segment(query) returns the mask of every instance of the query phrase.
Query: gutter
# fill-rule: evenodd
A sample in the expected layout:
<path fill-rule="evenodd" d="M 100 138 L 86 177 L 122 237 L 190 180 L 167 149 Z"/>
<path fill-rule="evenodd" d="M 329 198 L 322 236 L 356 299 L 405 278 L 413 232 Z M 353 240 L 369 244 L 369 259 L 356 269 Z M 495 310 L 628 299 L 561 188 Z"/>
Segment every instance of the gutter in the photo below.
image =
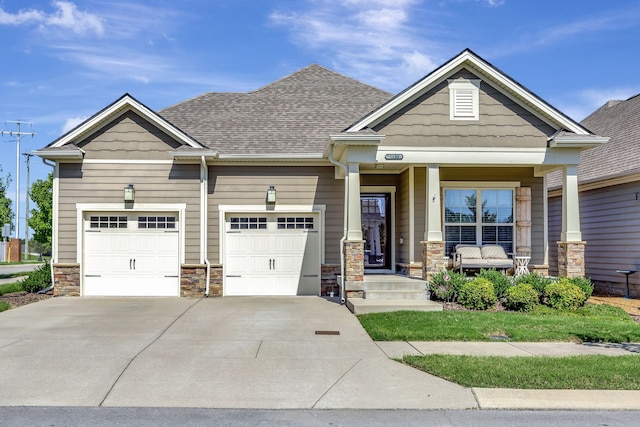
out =
<path fill-rule="evenodd" d="M 333 155 L 334 141 L 331 141 L 328 155 L 328 159 L 331 163 L 344 169 L 345 173 L 344 181 L 345 179 L 344 198 L 343 207 L 344 211 L 343 226 L 343 235 L 340 241 L 340 273 L 342 278 L 341 283 L 341 303 L 344 304 L 346 300 L 345 295 L 345 286 L 346 276 L 344 254 L 344 243 L 347 237 L 348 229 L 347 220 L 348 222 L 348 179 L 349 181 L 347 165 L 334 159 Z"/>

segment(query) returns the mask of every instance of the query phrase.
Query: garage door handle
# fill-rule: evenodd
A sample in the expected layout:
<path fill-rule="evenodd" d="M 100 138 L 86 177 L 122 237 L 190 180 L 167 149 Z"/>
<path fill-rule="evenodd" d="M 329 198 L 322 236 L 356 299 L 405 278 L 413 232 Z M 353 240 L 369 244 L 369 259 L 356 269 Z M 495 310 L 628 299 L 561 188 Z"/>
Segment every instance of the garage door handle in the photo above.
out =
<path fill-rule="evenodd" d="M 243 276 L 240 275 L 226 275 L 227 278 L 239 278 Z"/>
<path fill-rule="evenodd" d="M 101 275 L 97 275 L 85 274 L 85 277 L 101 277 Z"/>
<path fill-rule="evenodd" d="M 177 278 L 180 276 L 176 275 L 166 275 L 163 277 L 168 278 Z"/>
<path fill-rule="evenodd" d="M 130 271 L 131 269 L 135 270 L 136 269 L 135 264 L 136 260 L 134 259 L 130 259 Z"/>
<path fill-rule="evenodd" d="M 136 267 L 136 259 L 133 259 L 133 268 L 135 271 Z"/>

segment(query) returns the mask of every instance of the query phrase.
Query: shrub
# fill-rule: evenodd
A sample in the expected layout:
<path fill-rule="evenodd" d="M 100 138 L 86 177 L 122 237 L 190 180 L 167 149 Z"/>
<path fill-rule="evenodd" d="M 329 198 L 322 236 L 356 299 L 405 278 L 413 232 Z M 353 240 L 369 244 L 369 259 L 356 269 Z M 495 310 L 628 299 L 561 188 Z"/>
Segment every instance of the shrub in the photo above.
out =
<path fill-rule="evenodd" d="M 539 303 L 539 295 L 532 285 L 527 283 L 522 283 L 513 286 L 506 290 L 503 303 L 506 309 L 516 311 L 528 312 Z"/>
<path fill-rule="evenodd" d="M 469 282 L 468 282 L 462 287 L 458 301 L 461 304 L 466 308 L 477 310 L 485 310 L 494 306 L 497 300 L 492 283 L 488 280 L 483 278 L 477 278 Z"/>
<path fill-rule="evenodd" d="M 531 272 L 524 275 L 517 276 L 514 281 L 514 285 L 522 283 L 526 283 L 531 285 L 535 289 L 538 294 L 539 299 L 539 303 L 543 302 L 544 295 L 546 286 L 553 283 L 553 279 L 542 276 L 535 272 Z"/>
<path fill-rule="evenodd" d="M 495 294 L 498 299 L 501 299 L 504 295 L 505 291 L 512 286 L 512 282 L 510 277 L 494 269 L 481 269 L 479 273 L 475 275 L 477 277 L 489 280 L 493 285 Z"/>
<path fill-rule="evenodd" d="M 28 277 L 20 283 L 23 290 L 30 293 L 34 293 L 46 288 L 51 285 L 51 274 L 50 267 L 49 263 L 45 263 L 44 265 L 30 273 Z"/>
<path fill-rule="evenodd" d="M 569 309 L 574 310 L 581 306 L 585 301 L 585 294 L 579 287 L 567 280 L 561 280 L 547 286 L 545 290 L 545 300 L 546 304 L 555 309 Z"/>
<path fill-rule="evenodd" d="M 585 296 L 585 303 L 592 294 L 594 289 L 594 285 L 592 283 L 590 278 L 586 277 L 573 277 L 575 278 L 565 279 L 577 286 L 584 292 Z"/>
<path fill-rule="evenodd" d="M 437 300 L 452 302 L 457 301 L 462 287 L 467 281 L 466 276 L 463 274 L 457 273 L 453 271 L 441 271 L 432 276 L 429 281 L 429 289 L 433 298 Z"/>

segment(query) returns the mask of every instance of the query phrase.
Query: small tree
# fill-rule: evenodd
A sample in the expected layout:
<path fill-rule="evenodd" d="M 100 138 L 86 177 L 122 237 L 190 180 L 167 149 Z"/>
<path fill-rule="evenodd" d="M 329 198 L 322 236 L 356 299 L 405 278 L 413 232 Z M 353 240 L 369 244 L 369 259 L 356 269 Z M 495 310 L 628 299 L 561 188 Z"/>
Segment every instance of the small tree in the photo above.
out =
<path fill-rule="evenodd" d="M 10 224 L 13 231 L 14 227 L 13 223 L 14 215 L 12 208 L 12 201 L 7 196 L 7 190 L 11 182 L 11 177 L 9 173 L 4 179 L 2 176 L 3 171 L 0 165 L 0 228 L 5 224 Z"/>
<path fill-rule="evenodd" d="M 31 210 L 28 224 L 34 232 L 33 239 L 46 245 L 51 244 L 52 232 L 53 173 L 50 173 L 46 180 L 37 180 L 31 185 L 30 196 L 31 200 L 36 203 L 37 208 Z"/>

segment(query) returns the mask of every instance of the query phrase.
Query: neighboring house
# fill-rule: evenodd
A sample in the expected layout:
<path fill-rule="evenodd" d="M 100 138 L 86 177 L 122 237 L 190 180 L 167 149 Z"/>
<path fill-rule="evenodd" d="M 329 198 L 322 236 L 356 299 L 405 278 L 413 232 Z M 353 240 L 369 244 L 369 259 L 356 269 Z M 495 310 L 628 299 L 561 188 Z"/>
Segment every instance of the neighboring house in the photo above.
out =
<path fill-rule="evenodd" d="M 575 169 L 581 150 L 606 142 L 566 116 L 471 51 L 465 50 L 396 96 L 314 65 L 249 93 L 209 93 L 156 112 L 127 94 L 35 154 L 55 162 L 53 263 L 56 295 L 323 295 L 341 285 L 343 297 L 356 298 L 365 292 L 369 273 L 400 273 L 427 279 L 440 268 L 456 244 L 501 244 L 507 251 L 531 255 L 530 270 L 548 272 L 547 204 L 546 173 L 562 168 L 568 200 L 578 199 Z M 566 203 L 562 244 L 571 255 L 560 260 L 566 274 L 575 274 L 574 258 L 582 251 L 577 205 Z"/>
<path fill-rule="evenodd" d="M 582 125 L 592 131 L 611 138 L 605 145 L 582 152 L 577 171 L 580 199 L 580 217 L 582 225 L 582 235 L 587 244 L 585 254 L 586 274 L 603 290 L 618 294 L 626 294 L 626 277 L 615 270 L 640 270 L 640 94 L 623 101 L 609 101 L 582 121 Z M 549 197 L 550 236 L 552 240 L 560 238 L 562 203 L 561 183 L 558 174 L 551 174 L 548 179 Z M 631 295 L 640 296 L 640 274 L 631 274 L 629 278 Z M 551 256 L 550 273 L 557 274 L 557 265 Z"/>

